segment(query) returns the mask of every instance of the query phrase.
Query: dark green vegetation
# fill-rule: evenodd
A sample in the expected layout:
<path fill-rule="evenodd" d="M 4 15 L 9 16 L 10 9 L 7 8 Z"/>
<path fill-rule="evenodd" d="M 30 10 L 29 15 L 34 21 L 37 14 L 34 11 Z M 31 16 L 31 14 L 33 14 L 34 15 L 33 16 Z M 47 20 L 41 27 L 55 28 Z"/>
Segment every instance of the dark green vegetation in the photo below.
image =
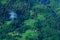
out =
<path fill-rule="evenodd" d="M 0 0 L 0 40 L 60 40 L 60 1 L 58 0 Z M 9 16 L 11 15 L 8 14 L 10 10 L 14 10 L 17 14 L 17 19 L 12 22 L 10 21 Z"/>

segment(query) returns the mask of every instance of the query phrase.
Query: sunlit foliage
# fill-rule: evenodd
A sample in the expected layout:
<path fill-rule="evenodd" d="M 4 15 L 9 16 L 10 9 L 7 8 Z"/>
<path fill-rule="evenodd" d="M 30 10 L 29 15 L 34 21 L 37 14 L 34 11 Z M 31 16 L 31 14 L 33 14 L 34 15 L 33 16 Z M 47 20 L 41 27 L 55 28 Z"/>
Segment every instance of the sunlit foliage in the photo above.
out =
<path fill-rule="evenodd" d="M 60 1 L 58 0 L 0 0 L 0 40 L 60 40 Z"/>

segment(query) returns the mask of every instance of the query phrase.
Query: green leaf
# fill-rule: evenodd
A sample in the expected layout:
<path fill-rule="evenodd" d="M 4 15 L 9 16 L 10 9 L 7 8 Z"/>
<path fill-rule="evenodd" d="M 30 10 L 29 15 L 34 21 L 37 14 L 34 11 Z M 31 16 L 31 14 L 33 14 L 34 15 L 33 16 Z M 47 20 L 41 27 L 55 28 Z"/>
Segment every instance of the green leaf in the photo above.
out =
<path fill-rule="evenodd" d="M 35 25 L 33 24 L 37 21 L 33 19 L 27 19 L 29 20 L 25 20 L 24 24 L 26 25 L 33 26 Z"/>

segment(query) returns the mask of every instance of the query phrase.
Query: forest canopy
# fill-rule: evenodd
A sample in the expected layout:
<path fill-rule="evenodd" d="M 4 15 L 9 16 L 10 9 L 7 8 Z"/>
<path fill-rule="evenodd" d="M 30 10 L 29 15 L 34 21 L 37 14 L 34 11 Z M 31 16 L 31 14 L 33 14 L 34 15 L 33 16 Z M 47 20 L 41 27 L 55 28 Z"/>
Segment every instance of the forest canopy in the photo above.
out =
<path fill-rule="evenodd" d="M 60 40 L 60 0 L 0 0 L 0 40 Z"/>

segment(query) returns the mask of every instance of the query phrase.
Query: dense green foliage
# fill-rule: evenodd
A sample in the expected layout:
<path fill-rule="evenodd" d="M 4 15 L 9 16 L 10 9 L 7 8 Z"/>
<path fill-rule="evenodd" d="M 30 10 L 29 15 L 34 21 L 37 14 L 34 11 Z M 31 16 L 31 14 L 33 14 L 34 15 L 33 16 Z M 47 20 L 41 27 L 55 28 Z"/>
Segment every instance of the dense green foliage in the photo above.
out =
<path fill-rule="evenodd" d="M 60 0 L 0 0 L 0 40 L 60 40 Z M 17 20 L 16 18 L 14 21 L 12 21 L 9 19 L 10 15 L 8 13 L 13 10 L 15 13 L 16 11 L 17 16 Z"/>

